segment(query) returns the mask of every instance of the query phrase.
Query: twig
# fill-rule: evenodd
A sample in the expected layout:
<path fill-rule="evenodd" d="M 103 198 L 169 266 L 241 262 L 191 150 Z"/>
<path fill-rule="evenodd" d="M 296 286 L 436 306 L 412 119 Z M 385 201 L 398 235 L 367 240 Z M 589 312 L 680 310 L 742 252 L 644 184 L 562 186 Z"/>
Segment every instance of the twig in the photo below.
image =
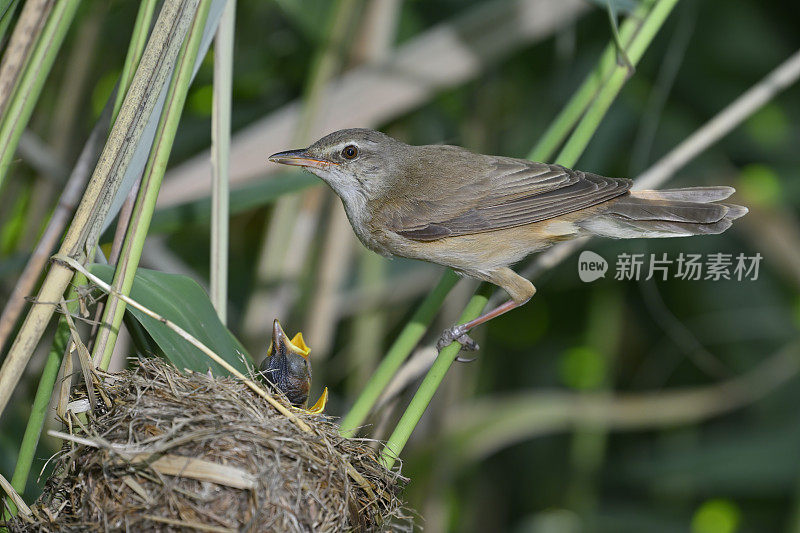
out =
<path fill-rule="evenodd" d="M 48 430 L 47 433 L 48 435 L 62 440 L 76 443 L 85 446 L 95 448 L 101 448 L 102 446 L 94 440 L 88 438 L 82 437 L 68 433 L 55 430 Z"/>
<path fill-rule="evenodd" d="M 0 474 L 0 488 L 9 496 L 19 512 L 24 516 L 28 517 L 32 515 L 31 509 L 27 505 L 19 494 L 14 489 L 5 477 Z"/>

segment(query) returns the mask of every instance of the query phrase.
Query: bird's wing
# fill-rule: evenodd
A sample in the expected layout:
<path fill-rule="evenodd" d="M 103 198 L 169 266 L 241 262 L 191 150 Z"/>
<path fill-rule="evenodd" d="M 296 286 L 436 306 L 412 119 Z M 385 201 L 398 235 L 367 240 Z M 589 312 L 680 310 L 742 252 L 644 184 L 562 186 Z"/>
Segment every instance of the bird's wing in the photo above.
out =
<path fill-rule="evenodd" d="M 450 189 L 439 187 L 433 197 L 411 203 L 403 216 L 394 219 L 394 231 L 400 235 L 418 241 L 432 241 L 447 237 L 479 233 L 524 225 L 549 219 L 601 203 L 626 193 L 632 185 L 631 180 L 605 177 L 559 166 L 508 158 L 491 158 L 486 170 L 476 179 L 459 183 Z"/>

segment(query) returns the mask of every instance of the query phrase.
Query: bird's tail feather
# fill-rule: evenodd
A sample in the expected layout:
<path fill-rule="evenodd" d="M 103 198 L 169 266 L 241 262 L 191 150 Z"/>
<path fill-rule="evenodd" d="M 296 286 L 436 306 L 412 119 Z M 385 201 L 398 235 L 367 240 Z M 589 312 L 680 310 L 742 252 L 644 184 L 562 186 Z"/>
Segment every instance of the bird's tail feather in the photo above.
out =
<path fill-rule="evenodd" d="M 732 221 L 747 213 L 748 209 L 739 205 L 715 203 L 730 196 L 735 190 L 730 187 L 720 186 L 656 190 L 631 191 L 630 194 L 609 202 L 609 207 L 607 211 L 578 222 L 579 226 L 593 234 L 612 238 L 673 237 L 721 233 L 731 226 Z"/>

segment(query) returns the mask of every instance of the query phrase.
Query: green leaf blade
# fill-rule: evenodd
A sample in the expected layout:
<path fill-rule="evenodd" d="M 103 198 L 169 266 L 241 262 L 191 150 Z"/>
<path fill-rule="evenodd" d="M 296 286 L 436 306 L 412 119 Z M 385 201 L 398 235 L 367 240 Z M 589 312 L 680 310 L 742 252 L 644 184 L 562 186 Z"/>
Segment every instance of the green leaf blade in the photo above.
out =
<path fill-rule="evenodd" d="M 139 268 L 136 273 L 130 296 L 141 304 L 184 329 L 241 372 L 247 373 L 245 358 L 251 364 L 251 358 L 239 342 L 220 321 L 207 294 L 197 282 L 186 276 Z M 181 369 L 187 369 L 198 372 L 205 372 L 210 369 L 213 374 L 219 376 L 230 375 L 227 371 L 160 321 L 148 316 L 140 311 L 129 307 L 128 310 L 154 340 L 165 357 Z M 113 266 L 93 264 L 89 270 L 108 283 L 113 277 Z"/>

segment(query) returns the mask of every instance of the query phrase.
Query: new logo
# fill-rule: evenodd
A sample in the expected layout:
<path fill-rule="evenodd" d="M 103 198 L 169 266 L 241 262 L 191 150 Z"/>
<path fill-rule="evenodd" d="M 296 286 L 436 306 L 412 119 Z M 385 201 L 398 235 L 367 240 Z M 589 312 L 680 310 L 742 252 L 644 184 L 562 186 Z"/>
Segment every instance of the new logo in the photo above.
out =
<path fill-rule="evenodd" d="M 582 282 L 592 282 L 604 276 L 608 269 L 608 263 L 603 257 L 598 254 L 591 251 L 585 250 L 580 255 L 578 261 L 578 274 Z"/>

